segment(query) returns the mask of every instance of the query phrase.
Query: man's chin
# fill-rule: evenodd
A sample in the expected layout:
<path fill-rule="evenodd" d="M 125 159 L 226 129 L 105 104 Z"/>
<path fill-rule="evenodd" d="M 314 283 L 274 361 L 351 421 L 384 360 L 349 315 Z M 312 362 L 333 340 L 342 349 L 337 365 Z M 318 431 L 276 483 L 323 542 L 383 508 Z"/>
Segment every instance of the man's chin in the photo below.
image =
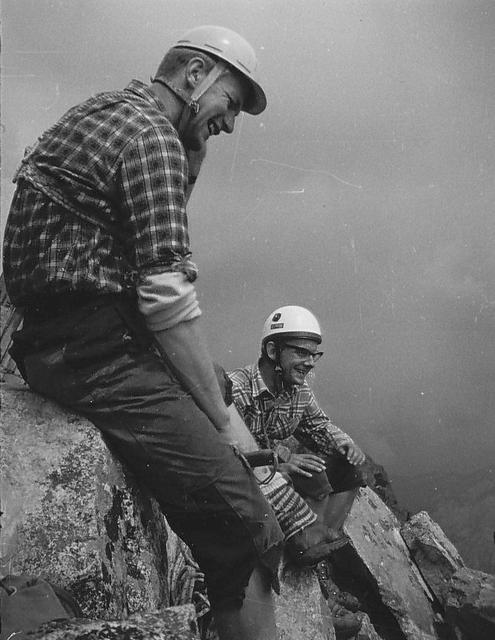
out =
<path fill-rule="evenodd" d="M 286 380 L 290 386 L 300 386 L 304 383 L 307 374 L 298 373 L 290 375 L 290 379 Z"/>

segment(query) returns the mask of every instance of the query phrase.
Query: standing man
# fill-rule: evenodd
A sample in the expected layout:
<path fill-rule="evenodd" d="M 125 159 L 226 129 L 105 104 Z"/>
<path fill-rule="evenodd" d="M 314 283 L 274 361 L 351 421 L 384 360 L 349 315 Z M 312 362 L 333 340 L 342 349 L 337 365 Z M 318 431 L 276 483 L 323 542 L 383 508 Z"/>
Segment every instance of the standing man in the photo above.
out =
<path fill-rule="evenodd" d="M 229 372 L 232 383 L 232 396 L 234 404 L 260 447 L 275 449 L 280 460 L 279 471 L 284 472 L 290 477 L 296 490 L 334 533 L 337 541 L 346 517 L 351 507 L 358 489 L 364 482 L 360 467 L 366 457 L 355 442 L 331 421 L 321 409 L 306 379 L 308 374 L 323 354 L 319 349 L 322 338 L 320 326 L 315 316 L 307 309 L 297 306 L 284 306 L 272 312 L 264 324 L 261 343 L 261 356 L 258 363 Z M 303 561 L 306 553 L 297 536 L 287 543 L 288 550 Z M 303 453 L 291 452 L 285 441 L 293 435 L 308 451 Z M 313 560 L 310 553 L 307 560 Z"/>
<path fill-rule="evenodd" d="M 14 337 L 13 357 L 31 388 L 87 416 L 101 431 L 112 449 L 155 496 L 174 531 L 187 543 L 205 574 L 208 592 L 221 640 L 275 638 L 275 627 L 270 587 L 275 581 L 283 536 L 272 511 L 261 494 L 254 477 L 231 447 L 230 419 L 201 330 L 200 310 L 194 285 L 197 271 L 190 258 L 186 202 L 211 136 L 231 132 L 240 110 L 255 115 L 265 110 L 266 97 L 257 80 L 255 51 L 239 34 L 221 27 L 205 26 L 190 30 L 167 51 L 150 86 L 134 80 L 123 90 L 101 93 L 74 107 L 42 135 L 25 156 L 15 178 L 17 185 L 7 223 L 4 247 L 4 275 L 11 302 L 24 310 L 24 326 Z"/>

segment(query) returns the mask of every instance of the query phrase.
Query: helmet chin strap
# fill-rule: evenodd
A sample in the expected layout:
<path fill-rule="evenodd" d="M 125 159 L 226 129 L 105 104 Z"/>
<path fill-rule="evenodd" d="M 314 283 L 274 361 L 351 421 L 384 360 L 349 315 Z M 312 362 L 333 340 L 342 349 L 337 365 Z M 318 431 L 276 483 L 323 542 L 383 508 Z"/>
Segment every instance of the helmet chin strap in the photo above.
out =
<path fill-rule="evenodd" d="M 282 368 L 280 363 L 281 355 L 281 350 L 279 346 L 280 345 L 276 345 L 276 357 L 274 363 L 274 380 L 276 392 L 277 394 L 281 392 L 285 387 L 283 376 Z"/>
<path fill-rule="evenodd" d="M 183 90 L 173 85 L 167 80 L 157 77 L 151 79 L 152 82 L 158 82 L 166 87 L 185 103 L 184 107 L 181 113 L 177 130 L 180 136 L 183 132 L 190 118 L 197 115 L 200 109 L 199 100 L 204 93 L 211 87 L 228 67 L 224 62 L 218 61 L 211 70 L 194 90 L 190 95 Z"/>

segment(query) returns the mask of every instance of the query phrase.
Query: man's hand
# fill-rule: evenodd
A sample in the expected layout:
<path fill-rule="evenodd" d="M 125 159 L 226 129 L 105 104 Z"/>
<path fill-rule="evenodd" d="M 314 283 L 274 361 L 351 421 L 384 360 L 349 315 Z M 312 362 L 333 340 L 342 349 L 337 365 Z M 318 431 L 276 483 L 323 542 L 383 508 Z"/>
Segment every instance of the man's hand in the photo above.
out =
<path fill-rule="evenodd" d="M 279 471 L 284 474 L 289 474 L 294 473 L 308 477 L 311 477 L 315 473 L 322 472 L 325 468 L 325 464 L 324 460 L 314 454 L 300 454 L 292 453 L 288 462 L 279 465 Z"/>
<path fill-rule="evenodd" d="M 347 444 L 338 448 L 338 452 L 345 456 L 349 463 L 355 466 L 362 464 L 365 460 L 365 455 L 359 447 L 355 444 Z"/>
<path fill-rule="evenodd" d="M 199 408 L 205 413 L 227 444 L 235 441 L 236 437 L 230 438 L 231 428 L 231 419 L 222 394 L 215 371 L 201 328 L 200 316 L 190 320 L 181 322 L 169 328 L 154 332 L 155 337 L 162 356 L 186 391 L 190 393 Z"/>
<path fill-rule="evenodd" d="M 222 441 L 227 444 L 237 449 L 241 450 L 240 444 L 237 438 L 235 433 L 230 424 L 220 428 L 216 428 L 219 434 Z"/>

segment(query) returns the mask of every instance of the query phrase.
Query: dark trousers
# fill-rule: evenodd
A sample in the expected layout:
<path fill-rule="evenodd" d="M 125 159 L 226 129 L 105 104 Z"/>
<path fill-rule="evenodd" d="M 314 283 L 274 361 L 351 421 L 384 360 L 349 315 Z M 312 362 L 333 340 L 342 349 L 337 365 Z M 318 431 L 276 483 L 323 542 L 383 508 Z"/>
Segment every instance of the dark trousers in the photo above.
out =
<path fill-rule="evenodd" d="M 327 495 L 352 490 L 366 485 L 361 468 L 350 464 L 345 457 L 339 454 L 329 456 L 319 456 L 325 459 L 326 469 L 318 473 L 313 473 L 311 477 L 306 477 L 299 474 L 291 474 L 291 480 L 296 491 L 303 497 L 308 497 L 317 500 L 321 500 Z"/>
<path fill-rule="evenodd" d="M 23 329 L 15 335 L 13 355 L 31 388 L 86 416 L 99 428 L 111 449 L 158 501 L 171 526 L 188 545 L 204 574 L 212 607 L 240 606 L 253 568 L 259 563 L 269 571 L 275 583 L 283 536 L 274 514 L 260 491 L 252 472 L 220 438 L 214 426 L 182 387 L 157 353 L 134 302 L 118 296 L 99 296 L 80 305 L 55 300 L 40 309 L 26 309 Z"/>

